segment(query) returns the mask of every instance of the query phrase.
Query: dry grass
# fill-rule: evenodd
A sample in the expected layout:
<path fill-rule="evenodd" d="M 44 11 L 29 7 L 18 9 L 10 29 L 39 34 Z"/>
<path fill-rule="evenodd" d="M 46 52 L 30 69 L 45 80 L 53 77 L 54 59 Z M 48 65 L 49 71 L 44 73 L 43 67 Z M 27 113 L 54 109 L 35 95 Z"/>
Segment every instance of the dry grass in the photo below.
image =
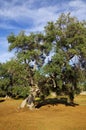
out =
<path fill-rule="evenodd" d="M 81 104 L 78 106 L 73 107 L 71 106 L 66 106 L 62 104 L 52 105 L 48 105 L 50 104 L 40 107 L 40 109 L 36 109 L 32 111 L 31 112 L 28 108 L 22 109 L 18 109 L 18 107 L 21 102 L 21 100 L 15 100 L 11 99 L 4 101 L 0 102 L 0 130 L 86 130 L 86 96 L 79 96 L 75 98 L 75 102 Z"/>

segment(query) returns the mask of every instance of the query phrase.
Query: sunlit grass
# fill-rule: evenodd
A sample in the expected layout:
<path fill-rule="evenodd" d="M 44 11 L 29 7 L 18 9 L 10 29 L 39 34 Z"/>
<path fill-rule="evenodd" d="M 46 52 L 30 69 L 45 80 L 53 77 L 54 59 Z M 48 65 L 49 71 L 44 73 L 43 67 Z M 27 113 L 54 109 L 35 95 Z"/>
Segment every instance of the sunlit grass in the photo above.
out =
<path fill-rule="evenodd" d="M 79 95 L 75 97 L 75 103 L 78 103 L 80 105 L 86 105 L 86 95 Z"/>

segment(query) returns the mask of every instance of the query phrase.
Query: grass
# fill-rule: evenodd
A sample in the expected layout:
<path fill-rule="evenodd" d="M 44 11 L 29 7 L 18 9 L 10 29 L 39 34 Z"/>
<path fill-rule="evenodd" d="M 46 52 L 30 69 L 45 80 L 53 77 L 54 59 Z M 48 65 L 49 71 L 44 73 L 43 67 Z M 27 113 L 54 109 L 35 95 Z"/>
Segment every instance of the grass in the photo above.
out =
<path fill-rule="evenodd" d="M 86 95 L 78 95 L 77 97 L 76 95 L 75 102 L 76 103 L 78 103 L 80 105 L 86 105 Z"/>
<path fill-rule="evenodd" d="M 80 96 L 80 95 L 75 97 L 75 102 L 79 104 L 79 105 L 74 107 L 70 106 L 66 106 L 65 104 L 58 104 L 60 103 L 53 104 L 49 103 L 52 101 L 50 99 L 47 99 L 47 101 L 48 103 L 42 106 L 38 109 L 32 110 L 32 111 L 27 108 L 22 109 L 18 109 L 18 106 L 21 104 L 22 100 L 12 100 L 14 99 L 3 100 L 3 98 L 0 98 L 0 130 L 86 130 L 86 96 Z M 59 97 L 62 98 L 64 97 Z M 53 103 L 53 98 L 52 100 Z"/>

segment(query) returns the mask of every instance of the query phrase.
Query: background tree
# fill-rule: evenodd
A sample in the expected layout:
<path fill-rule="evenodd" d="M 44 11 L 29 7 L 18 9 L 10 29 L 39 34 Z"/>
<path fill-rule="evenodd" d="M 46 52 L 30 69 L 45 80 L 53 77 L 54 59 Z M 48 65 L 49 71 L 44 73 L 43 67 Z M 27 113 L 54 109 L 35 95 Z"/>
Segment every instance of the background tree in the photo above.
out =
<path fill-rule="evenodd" d="M 27 78 L 27 73 L 24 68 L 24 65 L 19 63 L 17 60 L 13 60 L 12 58 L 12 60 L 7 62 L 3 64 L 2 64 L 1 68 L 2 67 L 0 70 L 1 70 L 0 73 L 0 78 L 1 76 L 0 81 L 0 87 L 2 91 L 0 92 L 5 91 L 5 94 L 2 96 L 8 95 L 14 97 L 26 97 L 28 95 L 29 91 L 30 87 L 29 89 L 29 84 Z"/>

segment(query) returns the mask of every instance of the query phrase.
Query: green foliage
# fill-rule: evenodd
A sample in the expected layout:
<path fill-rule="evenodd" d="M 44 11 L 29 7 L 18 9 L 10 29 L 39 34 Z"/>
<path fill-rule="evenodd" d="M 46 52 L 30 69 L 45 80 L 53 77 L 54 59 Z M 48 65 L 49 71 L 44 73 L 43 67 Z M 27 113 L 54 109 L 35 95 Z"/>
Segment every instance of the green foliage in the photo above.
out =
<path fill-rule="evenodd" d="M 0 88 L 0 97 L 5 97 L 7 93 L 5 92 L 7 91 Z"/>
<path fill-rule="evenodd" d="M 12 91 L 12 97 L 16 98 L 20 98 L 21 96 L 21 98 L 25 98 L 29 95 L 30 91 L 30 87 L 18 86 L 13 86 Z"/>
<path fill-rule="evenodd" d="M 47 96 L 52 91 L 53 91 L 60 94 L 64 92 L 65 93 L 69 95 L 70 91 L 74 93 L 78 93 L 80 89 L 79 90 L 78 84 L 79 82 L 84 83 L 86 79 L 86 22 L 82 21 L 80 21 L 76 18 L 75 17 L 71 17 L 70 13 L 66 14 L 62 13 L 56 22 L 48 22 L 44 29 L 45 33 L 32 33 L 26 36 L 24 31 L 20 32 L 17 36 L 12 33 L 8 38 L 9 46 L 9 51 L 15 50 L 15 59 L 10 60 L 10 61 L 3 64 L 0 64 L 0 92 L 1 92 L 3 96 L 5 93 L 15 97 L 26 97 L 27 94 L 28 96 L 29 88 L 31 88 L 26 86 L 38 86 L 41 92 L 41 95 Z M 69 62 L 74 56 L 77 56 L 79 60 L 78 63 L 77 63 L 70 65 Z M 54 54 L 51 58 L 51 60 L 48 60 L 46 64 L 45 65 L 45 60 L 47 56 L 49 56 L 52 52 L 53 50 Z M 31 63 L 34 62 L 33 64 Z"/>
<path fill-rule="evenodd" d="M 60 92 L 63 91 L 63 87 L 62 87 L 63 85 L 68 94 L 71 90 L 78 92 L 79 90 L 77 85 L 80 80 L 82 80 L 81 76 L 80 75 L 81 71 L 80 73 L 81 70 L 82 72 L 81 67 L 83 61 L 86 64 L 85 52 L 86 48 L 86 26 L 83 22 L 79 22 L 76 18 L 72 17 L 70 17 L 70 13 L 66 14 L 68 15 L 62 14 L 61 15 L 56 22 L 57 23 L 49 22 L 48 24 L 45 28 L 46 36 L 50 43 L 52 44 L 54 43 L 55 45 L 53 46 L 55 51 L 53 52 L 55 53 L 51 60 L 51 61 L 47 62 L 49 63 L 45 65 L 47 66 L 44 66 L 44 70 L 45 74 L 49 74 L 48 75 L 53 82 L 53 86 L 56 88 L 56 92 L 59 87 Z M 76 62 L 74 66 L 69 65 L 69 61 L 76 55 L 79 57 L 79 61 L 77 65 L 76 66 Z M 62 84 L 66 83 L 65 84 L 65 85 Z M 83 66 L 84 68 L 84 65 Z M 85 71 L 85 68 L 84 69 Z"/>

